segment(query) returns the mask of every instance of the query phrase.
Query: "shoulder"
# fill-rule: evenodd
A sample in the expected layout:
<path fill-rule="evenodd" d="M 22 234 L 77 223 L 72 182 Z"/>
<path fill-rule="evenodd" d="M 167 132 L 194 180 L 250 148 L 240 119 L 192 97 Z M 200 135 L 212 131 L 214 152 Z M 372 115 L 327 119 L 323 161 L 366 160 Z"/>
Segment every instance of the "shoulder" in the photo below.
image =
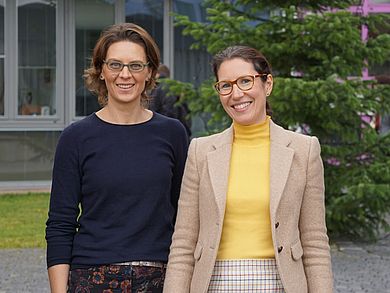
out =
<path fill-rule="evenodd" d="M 153 112 L 153 117 L 149 125 L 153 128 L 153 133 L 159 136 L 163 136 L 174 142 L 185 142 L 188 146 L 188 137 L 186 129 L 180 121 L 176 119 L 165 116 L 156 112 Z"/>
<path fill-rule="evenodd" d="M 157 125 L 158 126 L 167 128 L 171 130 L 172 131 L 178 131 L 180 132 L 184 130 L 185 132 L 185 129 L 181 122 L 179 120 L 169 117 L 166 116 L 156 112 L 152 112 L 154 116 L 152 121 L 153 125 Z"/>
<path fill-rule="evenodd" d="M 271 122 L 271 141 L 285 143 L 291 148 L 297 150 L 307 152 L 305 151 L 309 151 L 313 147 L 320 149 L 320 145 L 317 137 L 305 134 L 300 133 L 290 130 L 284 128 L 280 126 L 273 122 Z"/>
<path fill-rule="evenodd" d="M 197 153 L 201 156 L 206 155 L 210 152 L 220 148 L 229 147 L 231 146 L 233 138 L 233 130 L 231 126 L 225 130 L 221 132 L 207 136 L 199 137 L 192 139 L 190 146 Z"/>
<path fill-rule="evenodd" d="M 220 132 L 210 135 L 197 138 L 199 144 L 206 145 L 219 145 L 228 144 L 232 142 L 232 136 L 233 134 L 232 127 L 230 127 Z"/>
<path fill-rule="evenodd" d="M 79 138 L 87 133 L 90 133 L 93 128 L 94 130 L 97 123 L 97 120 L 95 116 L 95 114 L 92 114 L 88 116 L 71 124 L 64 129 L 61 134 L 60 139 L 64 140 L 65 139 L 75 139 Z"/>

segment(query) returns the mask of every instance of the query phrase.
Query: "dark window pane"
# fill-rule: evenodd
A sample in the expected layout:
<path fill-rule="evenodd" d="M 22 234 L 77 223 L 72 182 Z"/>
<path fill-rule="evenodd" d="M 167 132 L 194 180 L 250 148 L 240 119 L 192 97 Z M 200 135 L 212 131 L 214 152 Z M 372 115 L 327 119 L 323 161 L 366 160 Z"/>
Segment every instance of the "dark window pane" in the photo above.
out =
<path fill-rule="evenodd" d="M 32 2 L 26 5 L 18 4 L 18 42 L 19 64 L 18 78 L 18 115 L 54 115 L 56 112 L 56 97 L 55 93 L 56 75 L 56 1 L 51 1 L 42 5 L 42 1 Z"/>
<path fill-rule="evenodd" d="M 84 70 L 89 67 L 92 56 L 92 51 L 101 32 L 104 28 L 114 23 L 114 4 L 111 4 L 103 0 L 75 0 L 76 8 L 76 58 L 75 62 L 76 70 L 76 116 L 85 116 L 97 111 L 100 107 L 97 101 L 97 97 L 90 92 L 85 88 L 83 76 Z"/>
<path fill-rule="evenodd" d="M 201 82 L 210 77 L 211 71 L 210 67 L 211 57 L 204 48 L 197 50 L 191 50 L 190 47 L 194 40 L 191 36 L 182 36 L 183 27 L 174 27 L 174 43 L 175 69 L 174 67 L 175 78 L 181 81 L 191 82 L 195 85 L 199 85 Z M 203 22 L 205 21 L 205 9 L 202 5 L 203 0 L 190 0 L 184 1 L 174 0 L 174 11 L 180 14 L 189 16 L 190 20 L 194 21 Z"/>
<path fill-rule="evenodd" d="M 148 1 L 140 0 L 126 0 L 125 8 L 126 22 L 131 22 L 141 26 L 153 37 L 159 47 L 161 56 L 163 56 L 163 17 L 164 5 L 163 0 Z"/>

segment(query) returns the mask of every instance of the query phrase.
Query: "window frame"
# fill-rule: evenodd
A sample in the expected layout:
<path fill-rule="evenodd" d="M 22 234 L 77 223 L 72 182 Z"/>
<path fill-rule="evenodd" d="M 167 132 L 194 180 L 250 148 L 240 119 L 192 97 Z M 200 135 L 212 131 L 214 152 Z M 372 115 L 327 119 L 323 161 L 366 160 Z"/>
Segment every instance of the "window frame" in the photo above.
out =
<path fill-rule="evenodd" d="M 0 126 L 0 131 L 37 130 L 37 131 L 46 130 L 61 130 L 65 127 L 64 118 L 64 110 L 63 106 L 64 98 L 64 69 L 64 51 L 60 49 L 63 48 L 64 24 L 64 0 L 57 0 L 56 15 L 56 75 L 55 92 L 56 98 L 55 100 L 56 114 L 51 116 L 30 116 L 18 114 L 18 71 L 19 67 L 18 56 L 18 10 L 17 1 L 11 0 L 5 0 L 4 35 L 4 41 L 5 45 L 4 52 L 5 57 L 4 70 L 7 74 L 4 74 L 5 81 L 4 100 L 4 116 L 0 116 L 1 125 Z"/>

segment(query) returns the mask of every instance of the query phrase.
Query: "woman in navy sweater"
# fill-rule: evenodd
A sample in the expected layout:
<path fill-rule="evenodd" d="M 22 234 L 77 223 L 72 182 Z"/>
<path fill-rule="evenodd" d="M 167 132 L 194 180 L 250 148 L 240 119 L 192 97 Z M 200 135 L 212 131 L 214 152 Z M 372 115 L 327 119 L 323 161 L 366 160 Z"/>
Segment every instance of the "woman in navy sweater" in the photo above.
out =
<path fill-rule="evenodd" d="M 103 31 L 94 49 L 92 62 L 84 77 L 88 88 L 97 95 L 102 108 L 95 113 L 67 127 L 60 136 L 55 156 L 49 214 L 46 231 L 48 272 L 52 292 L 131 292 L 139 290 L 143 292 L 162 292 L 165 270 L 176 214 L 177 204 L 188 144 L 186 131 L 179 121 L 150 111 L 145 106 L 148 98 L 146 92 L 155 86 L 155 76 L 160 60 L 158 48 L 151 36 L 142 28 L 134 24 L 125 23 L 112 26 Z"/>

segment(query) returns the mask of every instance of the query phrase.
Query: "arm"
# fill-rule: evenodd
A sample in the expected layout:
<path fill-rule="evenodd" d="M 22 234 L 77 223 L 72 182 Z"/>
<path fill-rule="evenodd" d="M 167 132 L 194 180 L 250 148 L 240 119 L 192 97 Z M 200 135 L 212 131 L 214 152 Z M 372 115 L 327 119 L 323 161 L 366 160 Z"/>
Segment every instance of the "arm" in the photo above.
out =
<path fill-rule="evenodd" d="M 65 264 L 58 264 L 60 265 L 55 265 L 49 268 L 48 271 L 51 293 L 66 293 L 67 291 L 67 285 L 69 273 L 69 265 Z"/>
<path fill-rule="evenodd" d="M 58 142 L 54 161 L 52 185 L 50 200 L 49 216 L 46 225 L 47 255 L 47 264 L 50 282 L 53 293 L 57 289 L 66 288 L 66 284 L 68 277 L 72 254 L 73 239 L 78 225 L 77 220 L 79 213 L 80 189 L 80 177 L 77 144 L 76 144 L 71 131 L 64 130 Z"/>
<path fill-rule="evenodd" d="M 177 213 L 178 202 L 182 181 L 183 174 L 187 157 L 188 149 L 188 137 L 184 128 L 179 122 L 178 125 L 178 132 L 174 134 L 175 148 L 175 163 L 173 171 L 172 183 L 171 192 L 171 197 L 172 205 L 175 209 L 175 218 Z"/>
<path fill-rule="evenodd" d="M 196 148 L 197 139 L 193 139 L 189 147 L 188 156 L 184 173 L 180 196 L 178 206 L 178 212 L 177 219 L 173 236 L 168 265 L 164 286 L 164 292 L 173 293 L 184 293 L 189 292 L 195 260 L 194 255 L 195 246 L 198 238 L 199 228 L 198 194 L 199 186 L 199 176 L 197 167 Z"/>
<path fill-rule="evenodd" d="M 309 292 L 324 293 L 333 292 L 333 282 L 331 264 L 330 249 L 326 232 L 325 212 L 324 193 L 325 193 L 324 182 L 323 164 L 320 155 L 320 146 L 317 138 L 311 137 L 309 156 L 308 160 L 306 186 L 302 204 L 299 226 L 302 245 L 304 253 L 303 258 L 304 267 L 307 279 Z"/>

